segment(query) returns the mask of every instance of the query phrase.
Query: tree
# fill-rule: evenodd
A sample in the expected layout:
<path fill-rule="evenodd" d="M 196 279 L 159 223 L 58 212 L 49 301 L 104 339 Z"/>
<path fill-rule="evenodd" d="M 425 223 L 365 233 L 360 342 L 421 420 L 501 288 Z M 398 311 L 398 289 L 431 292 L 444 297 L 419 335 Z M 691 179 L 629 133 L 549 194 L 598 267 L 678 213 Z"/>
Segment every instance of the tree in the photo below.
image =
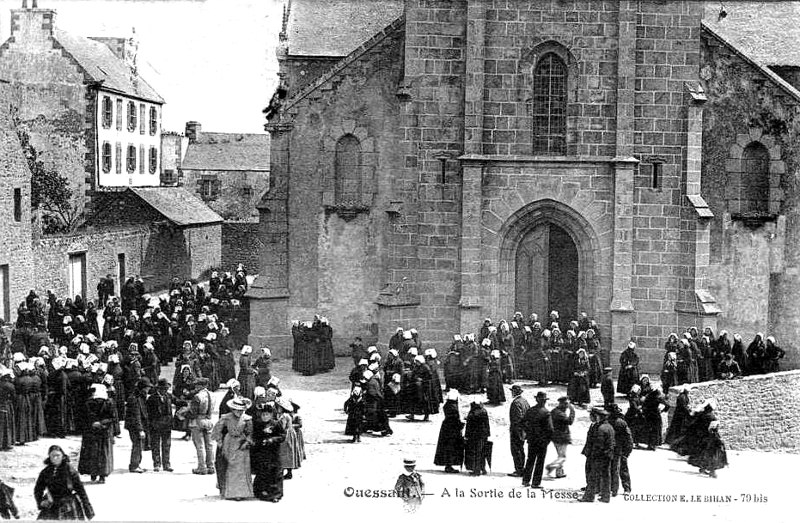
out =
<path fill-rule="evenodd" d="M 31 173 L 31 208 L 44 210 L 42 218 L 42 231 L 46 234 L 50 233 L 67 232 L 73 229 L 77 223 L 79 214 L 71 202 L 72 194 L 67 178 L 61 175 L 57 171 L 47 168 L 39 156 L 39 152 L 30 142 L 30 137 L 27 132 L 18 128 L 18 136 Z"/>

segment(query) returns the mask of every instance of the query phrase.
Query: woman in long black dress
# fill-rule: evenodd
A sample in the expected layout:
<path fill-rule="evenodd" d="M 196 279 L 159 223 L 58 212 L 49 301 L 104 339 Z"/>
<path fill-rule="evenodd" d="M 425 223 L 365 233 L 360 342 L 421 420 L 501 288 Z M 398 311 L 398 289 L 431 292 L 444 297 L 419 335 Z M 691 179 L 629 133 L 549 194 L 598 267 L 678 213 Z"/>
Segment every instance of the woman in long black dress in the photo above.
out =
<path fill-rule="evenodd" d="M 272 406 L 264 402 L 257 402 L 253 422 L 253 437 L 254 443 L 251 449 L 251 470 L 255 475 L 253 486 L 255 497 L 265 501 L 277 502 L 283 497 L 283 470 L 280 455 L 280 448 L 285 438 L 285 431 L 282 424 L 275 419 L 275 413 Z"/>
<path fill-rule="evenodd" d="M 574 404 L 581 406 L 590 402 L 590 394 L 588 377 L 590 370 L 590 365 L 588 356 L 585 350 L 581 348 L 577 352 L 573 364 L 573 372 L 568 385 L 567 391 L 567 395 Z"/>
<path fill-rule="evenodd" d="M 477 402 L 473 402 L 466 420 L 465 435 L 465 468 L 470 471 L 470 475 L 476 476 L 486 474 L 486 470 L 485 466 L 487 455 L 487 441 L 490 436 L 490 428 L 488 414 L 483 406 Z"/>
<path fill-rule="evenodd" d="M 447 394 L 447 398 L 443 407 L 444 417 L 438 438 L 434 461 L 435 466 L 445 466 L 445 472 L 450 473 L 457 473 L 455 466 L 461 467 L 464 459 L 464 440 L 462 435 L 462 431 L 464 424 L 460 418 L 458 402 L 459 395 L 457 389 L 450 389 Z"/>
<path fill-rule="evenodd" d="M 661 413 L 669 411 L 669 406 L 665 399 L 663 394 L 658 387 L 653 387 L 644 397 L 642 404 L 642 410 L 644 418 L 647 449 L 652 451 L 658 446 L 662 444 L 662 427 L 663 425 Z M 664 410 L 660 410 L 660 405 L 664 405 Z"/>
<path fill-rule="evenodd" d="M 113 406 L 108 398 L 106 386 L 102 384 L 92 384 L 93 396 L 87 403 L 87 424 L 82 438 L 78 470 L 80 474 L 90 475 L 92 480 L 98 479 L 99 483 L 105 483 L 105 479 L 113 470 L 113 448 L 114 434 L 113 430 L 114 416 Z"/>
<path fill-rule="evenodd" d="M 352 442 L 356 443 L 361 441 L 361 435 L 363 431 L 363 427 L 365 411 L 365 406 L 361 385 L 356 385 L 352 390 L 349 398 L 345 403 L 345 413 L 348 415 L 345 430 L 345 435 L 353 436 Z"/>
<path fill-rule="evenodd" d="M 671 446 L 685 433 L 686 427 L 689 421 L 691 412 L 689 408 L 689 402 L 688 389 L 684 387 L 678 395 L 676 399 L 676 406 L 666 434 L 665 442 Z"/>
<path fill-rule="evenodd" d="M 488 372 L 487 387 L 486 391 L 488 404 L 493 405 L 498 405 L 506 401 L 503 384 L 501 352 L 497 349 L 491 351 L 488 367 Z"/>
<path fill-rule="evenodd" d="M 71 465 L 69 458 L 60 446 L 54 445 L 48 449 L 48 457 L 44 462 L 46 466 L 39 474 L 34 489 L 34 496 L 37 506 L 40 510 L 38 520 L 91 520 L 94 516 L 94 512 L 78 473 Z"/>

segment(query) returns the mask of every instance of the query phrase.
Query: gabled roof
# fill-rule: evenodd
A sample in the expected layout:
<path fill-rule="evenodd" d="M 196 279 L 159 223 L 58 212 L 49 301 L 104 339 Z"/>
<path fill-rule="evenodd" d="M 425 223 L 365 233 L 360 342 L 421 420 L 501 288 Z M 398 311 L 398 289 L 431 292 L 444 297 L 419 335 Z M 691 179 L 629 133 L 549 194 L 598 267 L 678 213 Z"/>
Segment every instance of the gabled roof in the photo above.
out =
<path fill-rule="evenodd" d="M 716 39 L 748 63 L 759 70 L 763 74 L 785 92 L 800 103 L 800 92 L 768 67 L 751 56 L 743 50 L 737 47 L 717 33 L 710 27 L 705 22 L 701 22 L 702 30 Z"/>
<path fill-rule="evenodd" d="M 285 31 L 288 42 L 288 56 L 344 57 L 357 47 L 403 14 L 403 0 L 289 0 L 287 5 L 288 13 Z"/>
<path fill-rule="evenodd" d="M 197 142 L 188 145 L 182 164 L 182 169 L 187 170 L 244 171 L 270 171 L 270 147 L 269 134 L 259 134 L 215 133 L 201 132 Z"/>
<path fill-rule="evenodd" d="M 720 1 L 707 2 L 703 20 L 706 25 L 732 45 L 758 62 L 770 66 L 800 66 L 800 1 L 724 1 L 726 16 L 719 20 Z"/>
<path fill-rule="evenodd" d="M 181 187 L 131 187 L 129 191 L 137 196 L 155 210 L 177 226 L 199 225 L 220 223 L 224 220 L 199 198 L 193 194 Z"/>
<path fill-rule="evenodd" d="M 139 76 L 133 74 L 130 67 L 123 60 L 116 56 L 106 44 L 87 38 L 70 34 L 56 27 L 53 32 L 54 39 L 66 50 L 94 81 L 101 82 L 103 88 L 147 101 L 163 104 L 164 100 L 150 85 Z"/>

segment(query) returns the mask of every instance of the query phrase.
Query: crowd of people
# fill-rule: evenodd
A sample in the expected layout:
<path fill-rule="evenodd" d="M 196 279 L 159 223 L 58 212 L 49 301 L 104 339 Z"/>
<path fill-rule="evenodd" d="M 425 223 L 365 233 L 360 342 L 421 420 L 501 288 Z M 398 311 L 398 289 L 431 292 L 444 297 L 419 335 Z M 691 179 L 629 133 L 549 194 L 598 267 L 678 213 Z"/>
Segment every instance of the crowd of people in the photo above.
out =
<path fill-rule="evenodd" d="M 749 345 L 745 348 L 741 335 L 734 333 L 731 340 L 725 330 L 721 331 L 719 337 L 715 337 L 712 328 L 706 327 L 700 336 L 696 327 L 690 327 L 680 338 L 674 333 L 670 334 L 665 346 L 664 360 L 661 377 L 665 390 L 671 386 L 717 379 L 733 379 L 743 376 L 776 372 L 780 370 L 780 360 L 785 356 L 785 352 L 777 343 L 773 336 L 766 337 L 761 333 L 757 333 Z"/>
<path fill-rule="evenodd" d="M 312 376 L 321 372 L 327 372 L 335 368 L 335 357 L 333 347 L 333 330 L 326 317 L 315 315 L 313 321 L 300 322 L 296 320 L 292 322 L 291 332 L 293 340 L 293 360 L 292 369 L 306 376 Z"/>
<path fill-rule="evenodd" d="M 281 500 L 284 482 L 305 457 L 299 406 L 283 396 L 277 378 L 271 374 L 271 352 L 264 346 L 254 360 L 251 346 L 242 346 L 237 380 L 233 341 L 224 320 L 230 317 L 247 288 L 246 272 L 241 264 L 235 274 L 213 272 L 207 285 L 173 279 L 167 292 L 156 296 L 145 293 L 141 278 L 130 278 L 122 287 L 120 296 L 113 296 L 113 280 L 101 281 L 97 288 L 105 307 L 99 311 L 92 301 L 59 299 L 50 291 L 44 303 L 33 290 L 18 308 L 18 317 L 10 339 L 3 336 L 0 348 L 0 450 L 8 450 L 43 437 L 63 438 L 69 435 L 81 435 L 80 457 L 76 468 L 58 445 L 51 448 L 46 464 L 53 472 L 41 475 L 35 493 L 42 516 L 50 519 L 88 517 L 92 510 L 80 483 L 80 475 L 88 475 L 93 482 L 104 483 L 114 468 L 114 443 L 124 429 L 132 442 L 129 471 L 143 474 L 142 453 L 152 451 L 153 471 L 173 472 L 170 456 L 172 430 L 182 431 L 194 443 L 198 464 L 192 473 L 216 475 L 221 495 L 227 498 L 257 497 L 270 501 Z M 221 387 L 227 389 L 217 424 L 212 424 L 213 392 Z M 172 384 L 162 374 L 162 367 L 175 361 Z M 213 453 L 212 441 L 217 441 L 217 453 Z"/>

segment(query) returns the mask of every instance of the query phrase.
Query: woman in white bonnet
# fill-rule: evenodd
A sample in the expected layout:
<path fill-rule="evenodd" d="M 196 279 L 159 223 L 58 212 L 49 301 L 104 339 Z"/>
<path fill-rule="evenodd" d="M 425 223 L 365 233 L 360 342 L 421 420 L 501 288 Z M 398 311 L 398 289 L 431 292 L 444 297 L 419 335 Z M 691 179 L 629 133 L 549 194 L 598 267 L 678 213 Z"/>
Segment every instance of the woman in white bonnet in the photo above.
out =
<path fill-rule="evenodd" d="M 253 395 L 254 389 L 256 386 L 256 372 L 252 365 L 252 361 L 251 357 L 252 351 L 252 347 L 248 345 L 244 345 L 241 350 L 241 354 L 239 360 L 239 372 L 237 380 L 240 384 L 240 394 L 244 397 L 250 399 L 254 399 Z"/>

